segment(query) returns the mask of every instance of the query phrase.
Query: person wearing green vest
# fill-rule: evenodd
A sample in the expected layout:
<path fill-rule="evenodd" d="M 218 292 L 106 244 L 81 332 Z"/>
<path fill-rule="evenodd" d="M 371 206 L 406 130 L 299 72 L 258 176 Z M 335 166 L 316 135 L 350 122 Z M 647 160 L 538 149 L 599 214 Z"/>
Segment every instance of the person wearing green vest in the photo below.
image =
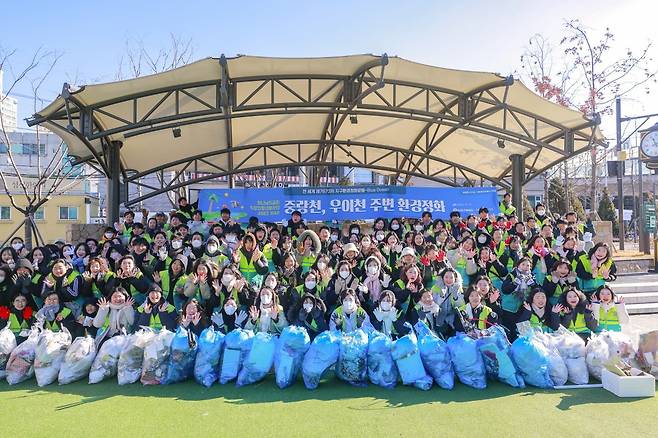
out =
<path fill-rule="evenodd" d="M 615 281 L 616 277 L 616 266 L 612 260 L 611 251 L 607 243 L 601 242 L 595 245 L 587 254 L 582 254 L 577 260 L 575 269 L 580 288 L 587 296 L 591 296 L 594 291 L 607 282 Z"/>
<path fill-rule="evenodd" d="M 549 333 L 557 330 L 559 326 L 560 322 L 559 305 L 555 305 L 549 309 L 548 300 L 546 294 L 543 290 L 539 288 L 533 289 L 528 298 L 523 304 L 523 308 L 519 316 L 518 323 L 529 321 L 531 326 L 545 332 Z"/>
<path fill-rule="evenodd" d="M 557 262 L 553 263 L 551 273 L 545 277 L 542 287 L 548 298 L 551 306 L 557 304 L 562 295 L 566 290 L 577 287 L 577 283 L 576 276 L 572 269 L 571 264 L 567 259 L 559 259 Z"/>
<path fill-rule="evenodd" d="M 17 344 L 21 343 L 28 337 L 31 326 L 34 324 L 35 320 L 33 316 L 34 309 L 28 305 L 27 300 L 23 295 L 17 295 L 14 298 L 10 306 L 4 306 L 0 307 L 0 323 L 4 328 L 5 324 L 15 335 Z"/>
<path fill-rule="evenodd" d="M 608 285 L 603 285 L 597 290 L 593 296 L 592 307 L 592 313 L 598 324 L 596 332 L 599 333 L 605 330 L 618 332 L 622 330 L 622 325 L 631 322 L 625 304 L 623 296 L 617 296 Z"/>
<path fill-rule="evenodd" d="M 264 286 L 261 290 L 256 302 L 249 310 L 249 318 L 245 325 L 245 330 L 252 330 L 255 332 L 265 332 L 275 335 L 279 335 L 288 324 L 286 317 L 283 311 L 283 307 L 279 305 L 276 294 L 270 289 Z"/>
<path fill-rule="evenodd" d="M 255 238 L 253 234 L 247 233 L 242 240 L 242 246 L 237 249 L 233 254 L 233 261 L 237 264 L 242 275 L 248 283 L 253 285 L 258 288 L 261 286 L 264 275 L 268 274 L 269 268 L 268 261 L 258 247 Z"/>
<path fill-rule="evenodd" d="M 116 287 L 110 294 L 109 299 L 101 298 L 98 302 L 99 309 L 92 323 L 98 330 L 96 336 L 96 345 L 99 346 L 106 340 L 125 331 L 127 333 L 131 332 L 135 318 L 134 301 L 128 292 L 123 287 Z"/>
<path fill-rule="evenodd" d="M 501 290 L 502 294 L 501 303 L 502 310 L 501 323 L 508 329 L 508 333 L 511 341 L 516 338 L 516 325 L 519 315 L 519 311 L 532 289 L 538 286 L 531 270 L 531 263 L 530 259 L 526 257 L 522 257 L 518 262 L 516 267 L 510 273 L 504 281 Z"/>
<path fill-rule="evenodd" d="M 304 230 L 297 240 L 296 250 L 295 250 L 294 254 L 297 260 L 298 264 L 302 269 L 302 274 L 305 275 L 311 268 L 314 265 L 321 250 L 321 243 L 317 234 L 311 230 Z"/>
<path fill-rule="evenodd" d="M 37 312 L 36 317 L 37 320 L 43 320 L 43 329 L 47 329 L 56 332 L 61 331 L 62 327 L 66 327 L 69 332 L 73 332 L 75 322 L 73 313 L 71 309 L 62 305 L 59 296 L 56 292 L 52 291 L 44 294 L 44 306 Z"/>
<path fill-rule="evenodd" d="M 505 193 L 502 200 L 499 205 L 500 213 L 505 215 L 505 216 L 509 217 L 516 213 L 516 207 L 512 205 L 512 197 L 511 193 Z"/>
<path fill-rule="evenodd" d="M 154 330 L 158 331 L 164 328 L 171 331 L 175 331 L 177 326 L 176 320 L 177 316 L 176 310 L 174 306 L 166 301 L 162 295 L 162 291 L 157 284 L 153 284 L 149 287 L 146 299 L 142 305 L 138 307 L 137 311 L 136 326 L 140 326 L 149 327 Z"/>
<path fill-rule="evenodd" d="M 187 268 L 187 259 L 184 255 L 180 254 L 173 260 L 168 269 L 154 273 L 154 280 L 162 289 L 166 301 L 175 306 L 177 310 L 180 310 L 187 299 L 184 294 L 184 291 L 187 280 L 186 270 Z"/>
<path fill-rule="evenodd" d="M 105 263 L 99 258 L 95 257 L 90 260 L 87 269 L 82 275 L 83 281 L 81 284 L 81 295 L 85 297 L 90 297 L 92 296 L 98 299 L 102 297 L 107 297 L 114 290 L 116 281 L 115 274 L 107 268 Z"/>
<path fill-rule="evenodd" d="M 138 306 L 145 301 L 145 294 L 152 283 L 135 264 L 135 258 L 131 255 L 126 255 L 119 260 L 117 264 L 118 268 L 116 270 L 116 286 L 120 286 L 127 290 L 135 300 Z"/>
<path fill-rule="evenodd" d="M 330 316 L 329 325 L 329 330 L 339 330 L 345 333 L 353 331 L 364 326 L 364 324 L 369 325 L 370 321 L 368 314 L 360 305 L 355 290 L 350 288 L 345 290 L 341 295 L 342 301 L 342 305 L 336 308 Z"/>
<path fill-rule="evenodd" d="M 65 259 L 58 259 L 53 263 L 50 274 L 48 274 L 44 280 L 42 298 L 54 292 L 64 303 L 74 301 L 80 297 L 80 291 L 81 277 L 78 271 L 74 270 L 70 264 Z"/>
<path fill-rule="evenodd" d="M 591 333 L 597 330 L 598 324 L 592 313 L 592 305 L 588 301 L 584 293 L 576 289 L 570 289 L 564 293 L 559 303 L 560 317 L 560 324 L 579 335 L 583 340 L 587 341 Z"/>
<path fill-rule="evenodd" d="M 479 253 L 476 257 L 478 270 L 471 278 L 474 279 L 480 276 L 485 276 L 489 278 L 496 289 L 501 289 L 504 280 L 508 274 L 508 270 L 496 257 L 492 249 L 488 245 L 481 248 Z"/>
<path fill-rule="evenodd" d="M 396 308 L 395 304 L 395 296 L 393 292 L 385 289 L 370 314 L 370 322 L 375 329 L 393 339 L 406 335 L 409 331 L 404 326 L 406 319 L 404 313 Z"/>
<path fill-rule="evenodd" d="M 455 319 L 455 328 L 457 332 L 471 333 L 475 330 L 484 330 L 498 323 L 498 316 L 492 309 L 482 303 L 482 297 L 473 283 L 468 289 L 464 296 L 466 303 L 458 308 L 457 316 Z"/>
<path fill-rule="evenodd" d="M 319 334 L 328 329 L 327 323 L 325 319 L 326 307 L 322 300 L 311 294 L 306 294 L 301 298 L 300 302 L 290 313 L 295 316 L 292 324 L 300 327 L 304 327 L 307 331 L 311 340 L 311 341 Z"/>

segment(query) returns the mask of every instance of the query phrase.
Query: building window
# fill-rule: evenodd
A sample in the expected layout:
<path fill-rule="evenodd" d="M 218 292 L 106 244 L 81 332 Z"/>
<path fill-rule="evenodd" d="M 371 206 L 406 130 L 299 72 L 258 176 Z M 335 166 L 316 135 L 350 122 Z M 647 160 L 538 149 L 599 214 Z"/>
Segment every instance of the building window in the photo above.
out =
<path fill-rule="evenodd" d="M 40 207 L 35 211 L 34 215 L 34 219 L 37 220 L 44 220 L 45 218 L 45 214 L 44 207 Z"/>
<path fill-rule="evenodd" d="M 25 155 L 37 155 L 37 153 L 42 156 L 46 156 L 46 148 L 45 144 L 41 144 L 21 143 L 13 143 L 11 146 L 12 153 L 16 154 Z M 6 152 L 6 146 L 4 149 L 0 148 L 0 152 Z"/>
<path fill-rule="evenodd" d="M 77 220 L 78 216 L 77 207 L 59 207 L 59 219 L 62 220 Z"/>
<path fill-rule="evenodd" d="M 540 195 L 528 195 L 527 198 L 530 205 L 533 209 L 538 203 L 542 202 L 542 196 Z"/>
<path fill-rule="evenodd" d="M 0 220 L 11 220 L 11 207 L 7 206 L 1 206 L 0 209 Z"/>

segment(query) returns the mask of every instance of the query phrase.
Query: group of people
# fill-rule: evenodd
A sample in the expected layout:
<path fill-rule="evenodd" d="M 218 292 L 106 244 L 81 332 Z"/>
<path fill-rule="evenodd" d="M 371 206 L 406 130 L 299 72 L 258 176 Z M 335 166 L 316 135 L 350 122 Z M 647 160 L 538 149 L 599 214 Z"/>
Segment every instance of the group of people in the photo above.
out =
<path fill-rule="evenodd" d="M 217 222 L 207 224 L 197 206 L 180 197 L 177 211 L 152 215 L 142 211 L 144 223 L 135 222 L 135 213 L 126 211 L 121 222 L 105 229 L 102 236 L 75 243 L 58 242 L 29 250 L 17 236 L 0 253 L 0 315 L 21 342 L 36 321 L 54 332 L 66 327 L 74 336 L 95 335 L 98 345 L 114 335 L 144 326 L 173 330 L 182 325 L 197 334 L 210 325 L 225 333 L 238 327 L 277 334 L 290 324 L 304 326 L 312 338 L 326 329 L 348 331 L 368 325 L 394 338 L 406 334 L 419 319 L 444 340 L 458 332 L 470 332 L 499 324 L 505 327 L 511 341 L 517 336 L 517 323 L 527 321 L 533 326 L 549 332 L 562 325 L 586 338 L 593 332 L 619 329 L 629 320 L 622 298 L 615 295 L 609 283 L 615 280 L 616 268 L 608 244 L 591 242 L 596 230 L 571 212 L 562 217 L 550 216 L 541 202 L 525 221 L 519 221 L 509 194 L 504 195 L 497 217 L 482 207 L 477 215 L 464 216 L 455 210 L 446 218 L 435 218 L 427 211 L 419 218 L 375 219 L 372 224 L 351 223 L 308 226 L 296 210 L 285 226 L 261 222 L 254 216 L 244 225 L 232 220 L 229 208 L 223 208 Z"/>

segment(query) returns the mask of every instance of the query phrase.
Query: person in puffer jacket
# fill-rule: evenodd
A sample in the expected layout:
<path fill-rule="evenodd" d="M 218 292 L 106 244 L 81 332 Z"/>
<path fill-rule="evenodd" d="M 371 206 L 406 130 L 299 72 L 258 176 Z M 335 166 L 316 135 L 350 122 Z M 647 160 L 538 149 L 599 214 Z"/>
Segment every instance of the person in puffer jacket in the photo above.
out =
<path fill-rule="evenodd" d="M 298 305 L 291 314 L 296 316 L 292 323 L 297 326 L 304 327 L 307 331 L 311 340 L 311 341 L 320 333 L 328 329 L 327 323 L 325 319 L 326 307 L 323 301 L 312 294 L 307 293 L 303 296 Z"/>

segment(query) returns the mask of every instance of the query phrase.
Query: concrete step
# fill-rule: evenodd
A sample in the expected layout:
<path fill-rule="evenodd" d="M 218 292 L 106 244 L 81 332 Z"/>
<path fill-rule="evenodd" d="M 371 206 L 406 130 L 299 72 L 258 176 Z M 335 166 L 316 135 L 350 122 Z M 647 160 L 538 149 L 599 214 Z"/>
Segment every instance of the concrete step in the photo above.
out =
<path fill-rule="evenodd" d="M 654 303 L 630 304 L 625 305 L 627 310 L 630 315 L 641 314 L 647 314 L 658 313 L 658 302 Z"/>
<path fill-rule="evenodd" d="M 642 282 L 624 283 L 617 283 L 615 282 L 611 283 L 611 286 L 615 292 L 620 294 L 635 293 L 647 293 L 658 292 L 658 282 L 654 281 L 646 281 L 648 282 L 640 281 Z"/>
<path fill-rule="evenodd" d="M 637 304 L 654 303 L 658 303 L 658 292 L 646 292 L 642 293 L 621 293 L 617 295 L 623 296 L 624 300 L 626 304 Z"/>

